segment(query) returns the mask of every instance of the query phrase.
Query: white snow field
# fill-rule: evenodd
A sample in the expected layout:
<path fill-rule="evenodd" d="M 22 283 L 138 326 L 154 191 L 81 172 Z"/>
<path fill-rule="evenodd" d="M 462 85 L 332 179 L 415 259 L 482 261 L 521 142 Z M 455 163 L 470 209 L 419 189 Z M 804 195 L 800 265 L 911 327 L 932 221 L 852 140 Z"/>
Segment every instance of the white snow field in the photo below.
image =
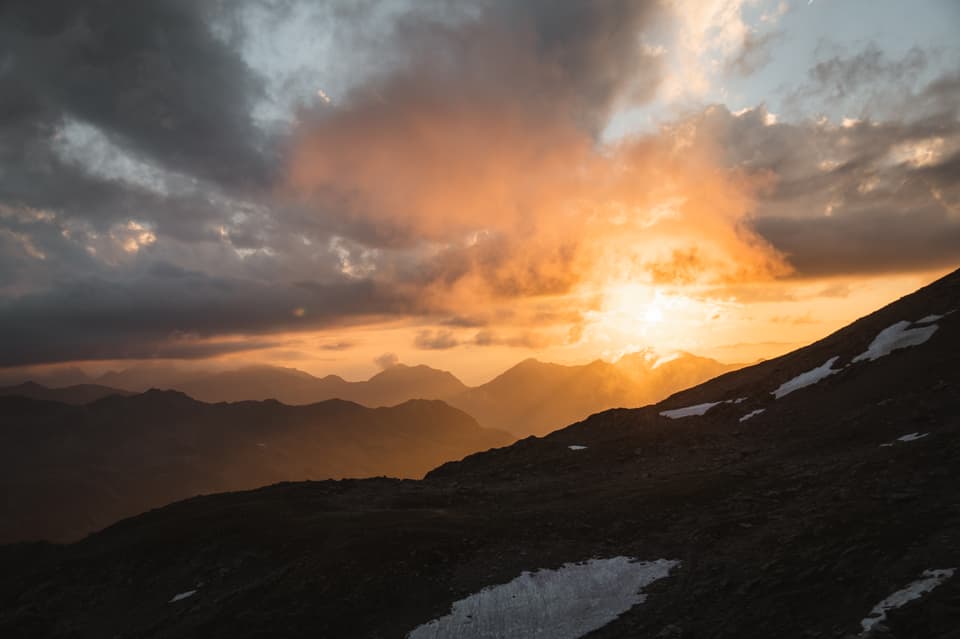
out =
<path fill-rule="evenodd" d="M 746 414 L 739 418 L 739 422 L 744 422 L 751 418 L 764 412 L 767 409 L 761 408 L 750 412 Z"/>
<path fill-rule="evenodd" d="M 873 361 L 889 354 L 895 350 L 923 344 L 931 338 L 938 329 L 937 323 L 929 323 L 917 328 L 910 328 L 911 323 L 907 321 L 900 321 L 886 328 L 879 333 L 864 352 L 854 358 L 852 362 L 867 361 Z"/>
<path fill-rule="evenodd" d="M 882 447 L 890 447 L 895 445 L 896 443 L 901 442 L 905 443 L 915 441 L 923 438 L 929 435 L 929 433 L 924 433 L 914 432 L 897 438 L 897 439 L 892 442 L 887 443 L 879 445 Z"/>
<path fill-rule="evenodd" d="M 861 622 L 864 635 L 868 632 L 877 624 L 885 620 L 888 611 L 900 607 L 913 600 L 918 599 L 946 581 L 954 575 L 955 569 L 944 569 L 934 570 L 923 571 L 921 578 L 911 583 L 906 587 L 892 594 L 877 604 Z"/>
<path fill-rule="evenodd" d="M 691 416 L 702 416 L 711 408 L 723 402 L 711 402 L 675 409 L 663 411 L 659 413 L 662 416 L 673 419 Z"/>
<path fill-rule="evenodd" d="M 190 597 L 194 595 L 198 591 L 194 589 L 195 590 L 191 590 L 176 594 L 174 597 L 170 599 L 168 603 L 174 603 Z"/>
<path fill-rule="evenodd" d="M 569 445 L 568 448 L 573 451 L 576 451 L 583 450 L 587 449 L 587 446 L 579 445 Z"/>
<path fill-rule="evenodd" d="M 488 587 L 453 604 L 451 613 L 420 626 L 407 635 L 407 639 L 576 639 L 609 623 L 634 606 L 646 600 L 641 588 L 669 575 L 679 561 L 662 559 L 646 562 L 621 556 L 612 558 L 565 564 L 560 569 L 525 572 L 506 584 Z"/>
<path fill-rule="evenodd" d="M 772 392 L 777 400 L 795 391 L 817 383 L 823 379 L 842 370 L 832 368 L 833 364 L 838 360 L 838 356 L 834 356 L 820 366 L 805 372 L 782 384 L 779 388 Z"/>
<path fill-rule="evenodd" d="M 945 317 L 945 314 L 931 314 L 914 322 L 914 324 L 927 324 L 931 323 L 936 322 Z"/>

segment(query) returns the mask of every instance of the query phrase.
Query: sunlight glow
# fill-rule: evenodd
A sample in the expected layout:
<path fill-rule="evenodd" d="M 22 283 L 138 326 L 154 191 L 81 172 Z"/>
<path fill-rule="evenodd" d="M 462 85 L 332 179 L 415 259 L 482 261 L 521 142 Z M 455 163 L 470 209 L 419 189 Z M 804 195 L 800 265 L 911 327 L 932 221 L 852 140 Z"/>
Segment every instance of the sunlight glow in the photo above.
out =
<path fill-rule="evenodd" d="M 677 349 L 690 348 L 698 339 L 705 322 L 718 313 L 715 303 L 691 297 L 651 285 L 636 283 L 620 283 L 606 286 L 602 293 L 602 301 L 597 309 L 586 313 L 587 325 L 586 333 L 587 338 L 605 346 L 604 351 L 612 357 L 635 350 L 639 347 L 653 347 L 662 353 Z"/>

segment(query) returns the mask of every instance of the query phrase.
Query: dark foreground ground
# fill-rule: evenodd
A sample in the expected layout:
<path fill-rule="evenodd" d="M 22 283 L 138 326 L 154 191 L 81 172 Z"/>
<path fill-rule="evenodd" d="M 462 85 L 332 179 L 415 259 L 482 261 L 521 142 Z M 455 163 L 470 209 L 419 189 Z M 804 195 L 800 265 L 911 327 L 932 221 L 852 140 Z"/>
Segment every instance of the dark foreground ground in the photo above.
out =
<path fill-rule="evenodd" d="M 817 343 L 783 358 L 729 374 L 645 409 L 608 411 L 542 439 L 530 439 L 439 468 L 421 482 L 380 479 L 281 484 L 253 491 L 195 498 L 127 520 L 71 546 L 17 545 L 0 548 L 0 637 L 401 637 L 417 626 L 447 613 L 453 601 L 528 571 L 596 557 L 671 558 L 683 563 L 672 575 L 647 588 L 648 598 L 589 638 L 856 637 L 870 608 L 929 569 L 960 568 L 960 311 L 941 319 L 931 340 L 873 361 L 854 363 L 818 383 L 776 400 L 770 393 L 782 383 L 837 356 L 836 369 L 846 365 L 889 325 L 960 307 L 960 278 L 955 274 Z M 960 638 L 960 571 L 925 597 L 894 611 L 874 636 L 904 639 Z M 743 402 L 717 405 L 704 415 L 671 420 L 658 414 L 662 410 L 743 397 Z M 882 446 L 912 432 L 929 433 L 918 440 Z M 193 597 L 169 604 L 175 594 L 195 589 Z M 740 417 L 761 407 L 765 412 L 741 423 Z"/>

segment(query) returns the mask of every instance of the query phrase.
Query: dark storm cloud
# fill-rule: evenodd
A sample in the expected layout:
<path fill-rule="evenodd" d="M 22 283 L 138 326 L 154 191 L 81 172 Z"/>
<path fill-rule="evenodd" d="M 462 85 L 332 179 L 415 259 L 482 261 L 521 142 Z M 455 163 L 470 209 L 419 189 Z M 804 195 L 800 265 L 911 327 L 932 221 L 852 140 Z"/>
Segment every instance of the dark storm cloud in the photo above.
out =
<path fill-rule="evenodd" d="M 87 237 L 108 236 L 112 228 L 133 221 L 148 225 L 154 234 L 182 242 L 209 242 L 217 229 L 233 212 L 221 189 L 245 198 L 269 186 L 276 163 L 271 150 L 274 145 L 253 125 L 249 109 L 259 94 L 259 80 L 232 49 L 213 36 L 208 26 L 213 5 L 178 0 L 144 3 L 97 0 L 63 2 L 13 0 L 0 8 L 0 206 L 56 215 L 56 223 L 17 229 L 6 216 L 0 222 L 8 233 L 25 233 L 32 243 L 44 246 L 44 264 L 33 259 L 34 278 L 21 268 L 14 289 L 42 288 L 55 275 L 97 274 L 105 265 L 91 258 Z M 78 131 L 96 139 L 75 139 Z M 100 171 L 104 165 L 113 165 L 113 173 Z M 145 169 L 148 181 L 163 183 L 143 185 Z"/>
<path fill-rule="evenodd" d="M 927 210 L 912 207 L 903 212 L 884 205 L 860 211 L 838 211 L 835 215 L 817 217 L 813 219 L 761 218 L 756 221 L 756 229 L 786 255 L 800 276 L 807 276 L 891 273 L 956 266 L 960 265 L 960 223 L 944 211 L 931 207 Z"/>
<path fill-rule="evenodd" d="M 479 270 L 490 287 L 507 296 L 562 289 L 569 284 L 566 249 L 546 248 L 528 264 L 514 264 L 504 238 L 494 234 L 461 251 L 419 252 L 421 229 L 350 214 L 351 200 L 329 192 L 307 207 L 276 196 L 288 131 L 260 128 L 252 115 L 270 83 L 247 66 L 240 48 L 257 25 L 245 24 L 240 12 L 254 5 L 266 16 L 265 29 L 299 3 L 85 0 L 70 2 L 11 0 L 0 8 L 0 330 L 5 336 L 0 365 L 77 359 L 164 356 L 201 357 L 244 347 L 215 339 L 222 336 L 323 327 L 352 315 L 447 313 L 421 301 L 422 289 L 444 285 Z M 503 106 L 523 114 L 519 121 L 541 131 L 538 149 L 551 141 L 552 125 L 560 120 L 595 136 L 612 109 L 626 100 L 647 98 L 657 83 L 660 67 L 641 45 L 638 35 L 657 3 L 619 0 L 598 3 L 490 0 L 477 3 L 440 1 L 396 5 L 376 47 L 376 64 L 350 94 L 333 107 L 301 104 L 300 119 L 337 124 L 336 114 L 347 113 L 362 128 L 370 116 L 410 123 L 425 103 L 469 105 L 479 117 Z M 360 46 L 371 46 L 363 31 L 382 3 L 363 1 L 327 12 L 330 28 L 345 28 Z M 150 265 L 180 261 L 186 269 Z"/>
<path fill-rule="evenodd" d="M 203 3 L 186 0 L 166 0 L 148 3 L 113 0 L 82 0 L 66 3 L 50 0 L 12 0 L 0 8 L 0 57 L 4 62 L 4 72 L 0 77 L 6 106 L 3 120 L 14 123 L 22 145 L 39 145 L 55 123 L 66 115 L 101 128 L 121 146 L 150 157 L 166 167 L 226 184 L 267 184 L 272 168 L 261 137 L 251 122 L 250 109 L 260 84 L 238 55 L 212 34 Z"/>
<path fill-rule="evenodd" d="M 345 315 L 382 312 L 383 308 L 403 308 L 402 301 L 392 300 L 369 282 L 323 285 L 315 284 L 285 285 L 249 280 L 217 278 L 160 263 L 146 274 L 121 282 L 89 279 L 73 281 L 41 292 L 0 300 L 0 333 L 5 337 L 0 348 L 0 366 L 75 360 L 163 357 L 204 357 L 223 352 L 260 348 L 273 343 L 268 334 L 279 331 L 326 327 L 337 323 Z M 245 340 L 240 344 L 209 339 L 232 334 L 265 336 L 261 339 Z"/>
<path fill-rule="evenodd" d="M 843 125 L 822 120 L 770 125 L 763 107 L 736 116 L 720 106 L 709 109 L 698 122 L 699 134 L 719 141 L 727 163 L 753 173 L 770 175 L 772 186 L 757 201 L 753 227 L 788 259 L 799 277 L 913 271 L 954 266 L 960 263 L 960 110 L 955 74 L 946 74 L 919 90 L 900 120 L 874 121 L 850 121 Z M 862 62 L 845 69 L 842 75 L 854 77 Z"/>

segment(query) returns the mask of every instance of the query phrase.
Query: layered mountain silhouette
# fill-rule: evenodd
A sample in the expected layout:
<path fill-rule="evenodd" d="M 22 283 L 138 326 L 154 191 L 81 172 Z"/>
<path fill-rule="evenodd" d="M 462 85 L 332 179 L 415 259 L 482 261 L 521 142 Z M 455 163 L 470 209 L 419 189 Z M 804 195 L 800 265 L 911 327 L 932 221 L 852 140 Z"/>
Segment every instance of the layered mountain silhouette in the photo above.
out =
<path fill-rule="evenodd" d="M 41 400 L 61 402 L 66 404 L 83 405 L 107 397 L 117 395 L 123 396 L 134 394 L 132 392 L 97 384 L 80 384 L 56 388 L 52 388 L 29 381 L 17 385 L 0 387 L 0 397 L 13 396 L 18 396 Z"/>
<path fill-rule="evenodd" d="M 960 271 L 805 348 L 720 377 L 643 408 L 609 410 L 558 431 L 442 465 L 420 481 L 377 479 L 283 484 L 246 492 L 194 498 L 129 519 L 69 546 L 19 545 L 0 548 L 0 632 L 5 636 L 94 637 L 422 637 L 687 638 L 888 637 L 922 639 L 955 637 L 960 616 L 960 346 Z M 23 460 L 15 477 L 43 473 Z M 110 398 L 97 403 L 120 407 L 139 398 Z M 63 412 L 83 410 L 52 403 L 45 410 Z"/>
<path fill-rule="evenodd" d="M 394 405 L 410 399 L 444 399 L 464 391 L 467 387 L 450 373 L 425 366 L 409 366 L 398 364 L 382 371 L 366 381 L 352 382 L 335 375 L 318 378 L 298 369 L 268 366 L 252 366 L 227 371 L 194 373 L 173 368 L 151 367 L 108 373 L 97 380 L 101 383 L 131 390 L 143 390 L 150 387 L 176 389 L 202 401 L 213 402 L 275 399 L 290 405 L 310 404 L 331 399 L 342 399 L 373 407 Z"/>
<path fill-rule="evenodd" d="M 198 494 L 247 489 L 282 481 L 387 475 L 416 478 L 442 462 L 514 441 L 507 433 L 481 428 L 470 416 L 439 401 L 412 400 L 393 407 L 372 409 L 339 399 L 295 408 L 275 401 L 205 404 L 178 392 L 152 390 L 140 395 L 108 397 L 82 406 L 18 397 L 0 397 L 0 481 L 5 496 L 0 505 L 0 541 L 43 539 L 72 540 L 124 517 Z"/>
<path fill-rule="evenodd" d="M 95 379 L 96 384 L 84 384 L 43 394 L 38 385 L 12 387 L 0 390 L 0 394 L 17 394 L 16 388 L 33 389 L 19 394 L 44 399 L 89 396 L 91 400 L 122 391 L 140 392 L 153 387 L 181 391 L 196 399 L 210 403 L 274 399 L 289 405 L 301 405 L 334 399 L 352 401 L 369 407 L 390 406 L 412 399 L 441 399 L 475 417 L 482 426 L 508 431 L 517 437 L 539 436 L 600 411 L 615 407 L 636 407 L 665 398 L 672 393 L 739 367 L 681 352 L 665 360 L 648 351 L 629 354 L 613 364 L 599 360 L 583 365 L 559 365 L 527 359 L 485 384 L 470 388 L 450 373 L 425 366 L 393 365 L 365 381 L 352 382 L 335 375 L 319 378 L 297 369 L 268 366 L 251 366 L 229 371 L 199 372 L 166 366 L 148 366 L 107 373 Z M 91 387 L 86 396 L 79 390 Z M 82 401 L 60 400 L 75 404 Z M 103 389 L 99 394 L 91 388 Z"/>
<path fill-rule="evenodd" d="M 541 435 L 600 411 L 615 407 L 636 407 L 662 399 L 675 392 L 739 367 L 683 353 L 658 366 L 658 358 L 648 351 L 625 356 L 614 364 L 599 360 L 585 365 L 573 366 L 545 363 L 532 359 L 525 360 L 486 384 L 446 399 L 452 404 L 474 416 L 482 424 L 507 430 L 518 437 Z"/>

